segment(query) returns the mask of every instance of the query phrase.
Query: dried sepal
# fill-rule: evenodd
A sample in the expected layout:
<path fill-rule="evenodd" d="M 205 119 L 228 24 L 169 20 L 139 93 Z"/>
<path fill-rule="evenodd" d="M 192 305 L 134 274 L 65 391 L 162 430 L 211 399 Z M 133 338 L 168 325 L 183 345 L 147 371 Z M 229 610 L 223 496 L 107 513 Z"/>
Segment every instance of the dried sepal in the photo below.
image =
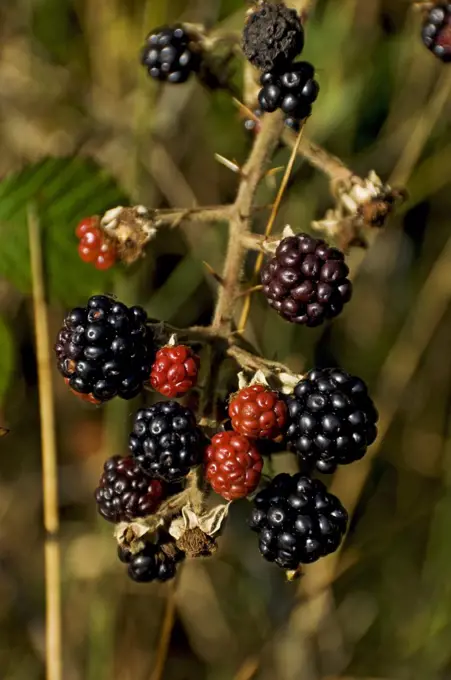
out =
<path fill-rule="evenodd" d="M 217 549 L 215 538 L 220 533 L 228 514 L 229 504 L 223 505 L 219 505 L 207 512 L 198 514 L 194 510 L 189 502 L 182 510 L 181 515 L 173 519 L 169 527 L 169 533 L 176 541 L 176 546 L 190 557 L 210 556 Z"/>
<path fill-rule="evenodd" d="M 117 250 L 118 258 L 126 264 L 131 264 L 142 256 L 146 245 L 156 236 L 157 224 L 155 218 L 155 214 L 144 206 L 138 205 L 139 206 L 129 207 L 118 206 L 106 212 L 100 222 L 100 226 L 111 241 L 113 241 Z"/>

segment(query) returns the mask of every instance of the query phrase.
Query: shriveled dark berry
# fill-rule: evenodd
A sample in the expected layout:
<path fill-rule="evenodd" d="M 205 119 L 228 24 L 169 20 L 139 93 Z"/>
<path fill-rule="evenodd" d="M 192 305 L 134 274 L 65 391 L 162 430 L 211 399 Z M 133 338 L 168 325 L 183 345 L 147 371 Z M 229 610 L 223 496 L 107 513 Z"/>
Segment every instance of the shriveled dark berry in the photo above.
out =
<path fill-rule="evenodd" d="M 438 3 L 429 10 L 425 18 L 422 30 L 422 40 L 425 45 L 437 58 L 446 63 L 451 62 L 451 3 Z"/>
<path fill-rule="evenodd" d="M 154 356 L 154 346 L 151 332 L 146 324 L 147 316 L 140 307 L 138 316 L 133 307 L 129 308 L 119 303 L 109 296 L 96 295 L 89 299 L 85 308 L 75 308 L 66 317 L 55 346 L 58 368 L 74 392 L 91 396 L 93 402 L 104 402 L 116 396 L 126 399 L 131 399 L 139 393 L 148 377 Z"/>
<path fill-rule="evenodd" d="M 120 561 L 128 565 L 128 575 L 134 581 L 140 583 L 146 583 L 154 581 L 164 582 L 173 578 L 176 574 L 177 564 L 181 562 L 185 557 L 184 553 L 176 548 L 174 543 L 170 544 L 170 550 L 166 550 L 167 546 L 147 542 L 144 548 L 140 552 L 133 554 L 127 549 L 122 547 L 118 547 L 118 556 Z"/>
<path fill-rule="evenodd" d="M 250 528 L 259 534 L 259 545 L 262 556 L 269 561 L 287 570 L 296 570 L 300 564 L 313 562 L 337 550 L 346 531 L 347 513 L 336 496 L 327 492 L 325 485 L 321 482 L 299 474 L 293 476 L 283 473 L 276 476 L 266 488 L 257 494 L 253 502 L 253 508 L 249 522 Z"/>
<path fill-rule="evenodd" d="M 156 477 L 172 482 L 185 477 L 191 469 L 202 461 L 203 451 L 205 444 L 201 430 L 197 427 L 195 417 L 191 410 L 174 401 L 159 402 L 148 408 L 139 410 L 135 416 L 134 427 L 129 439 L 129 450 L 143 470 Z"/>
<path fill-rule="evenodd" d="M 376 439 L 378 414 L 363 381 L 337 368 L 330 369 L 313 369 L 295 387 L 293 395 L 287 398 L 288 416 L 288 427 L 286 437 L 288 448 L 296 453 L 304 463 L 315 465 L 320 472 L 333 473 L 338 465 L 348 464 L 363 457 L 368 447 Z"/>
<path fill-rule="evenodd" d="M 288 65 L 302 52 L 304 41 L 304 33 L 300 17 L 296 10 L 287 8 L 284 3 L 263 2 L 249 15 L 243 33 L 242 45 L 245 56 L 253 65 L 262 70 L 267 70 L 277 68 L 283 68 Z"/>
<path fill-rule="evenodd" d="M 331 247 L 324 241 L 305 234 L 300 234 L 282 239 L 273 258 L 263 268 L 261 276 L 263 291 L 269 303 L 282 317 L 288 321 L 313 327 L 322 324 L 325 320 L 335 317 L 342 311 L 344 304 L 350 300 L 352 292 L 352 284 L 347 277 L 349 270 L 344 261 L 343 253 Z"/>
<path fill-rule="evenodd" d="M 183 83 L 187 80 L 192 72 L 198 71 L 201 60 L 200 44 L 197 38 L 191 34 L 181 25 L 164 26 L 153 31 L 148 35 L 145 46 L 142 51 L 141 59 L 142 63 L 147 69 L 150 76 L 155 79 L 175 84 Z"/>
<path fill-rule="evenodd" d="M 131 456 L 126 457 L 114 456 L 105 461 L 104 470 L 95 494 L 99 513 L 107 520 L 111 522 L 131 521 L 135 518 L 147 516 L 155 512 L 164 495 L 164 489 L 160 480 L 153 479 L 143 471 Z"/>

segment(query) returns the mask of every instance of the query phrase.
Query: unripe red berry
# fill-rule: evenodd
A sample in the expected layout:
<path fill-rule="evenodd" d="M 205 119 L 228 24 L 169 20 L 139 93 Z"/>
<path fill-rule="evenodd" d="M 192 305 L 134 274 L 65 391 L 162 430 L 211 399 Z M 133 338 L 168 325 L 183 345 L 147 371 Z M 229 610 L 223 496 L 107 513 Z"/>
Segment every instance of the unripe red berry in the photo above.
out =
<path fill-rule="evenodd" d="M 263 384 L 255 384 L 241 390 L 232 397 L 229 406 L 229 415 L 231 419 L 233 428 L 244 436 L 255 439 L 260 438 L 275 439 L 281 435 L 287 423 L 287 408 L 285 402 L 279 398 L 279 394 Z"/>
<path fill-rule="evenodd" d="M 263 463 L 261 456 L 254 444 L 241 434 L 234 432 L 226 431 L 217 434 L 212 438 L 210 446 L 206 448 L 205 463 L 205 475 L 215 492 L 230 502 L 246 497 L 256 489 L 260 480 Z"/>
<path fill-rule="evenodd" d="M 90 231 L 94 228 L 98 227 L 99 222 L 99 218 L 95 216 L 91 217 L 87 217 L 81 220 L 77 226 L 75 231 L 76 235 L 80 240 L 84 236 L 86 232 Z"/>
<path fill-rule="evenodd" d="M 198 373 L 200 364 L 199 357 L 188 347 L 184 345 L 169 346 L 168 345 L 159 350 L 156 355 L 152 369 L 150 381 L 154 390 L 169 398 L 181 397 L 185 394 L 197 384 Z"/>
<path fill-rule="evenodd" d="M 111 243 L 103 242 L 100 248 L 100 251 L 95 261 L 95 267 L 99 270 L 106 270 L 110 268 L 115 264 L 117 256 L 116 250 L 115 246 Z"/>

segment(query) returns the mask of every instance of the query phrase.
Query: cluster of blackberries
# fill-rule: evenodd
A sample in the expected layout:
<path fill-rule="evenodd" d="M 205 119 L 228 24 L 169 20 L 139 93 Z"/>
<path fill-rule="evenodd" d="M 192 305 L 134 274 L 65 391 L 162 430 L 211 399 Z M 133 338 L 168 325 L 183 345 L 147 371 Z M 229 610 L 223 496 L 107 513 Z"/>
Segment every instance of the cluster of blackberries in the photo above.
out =
<path fill-rule="evenodd" d="M 442 61 L 446 63 L 451 62 L 451 3 L 445 3 L 437 2 L 427 13 L 423 24 L 422 33 L 422 39 L 427 48 L 437 57 Z"/>
<path fill-rule="evenodd" d="M 284 112 L 286 124 L 294 130 L 299 130 L 301 122 L 311 114 L 312 105 L 317 97 L 320 88 L 314 77 L 314 67 L 307 62 L 293 62 L 301 54 L 304 44 L 304 33 L 300 17 L 295 10 L 289 9 L 282 3 L 278 4 L 263 2 L 249 16 L 243 32 L 243 51 L 251 63 L 263 72 L 260 79 L 261 89 L 258 97 L 260 110 L 270 113 L 280 108 Z"/>
<path fill-rule="evenodd" d="M 199 367 L 199 359 L 190 348 L 184 345 L 168 345 L 157 350 L 146 312 L 141 306 L 128 307 L 110 296 L 96 295 L 88 300 L 86 307 L 73 309 L 65 318 L 55 346 L 59 369 L 72 391 L 85 400 L 98 405 L 117 396 L 129 400 L 137 395 L 149 381 L 154 390 L 166 396 L 181 397 L 196 385 Z"/>
<path fill-rule="evenodd" d="M 312 327 L 322 324 L 325 320 L 335 317 L 342 311 L 344 304 L 350 300 L 352 293 L 352 284 L 347 277 L 349 270 L 344 261 L 344 254 L 336 248 L 332 248 L 323 240 L 302 233 L 281 239 L 274 257 L 262 268 L 261 278 L 263 292 L 271 306 L 287 321 Z"/>
<path fill-rule="evenodd" d="M 150 76 L 155 79 L 175 84 L 183 83 L 189 78 L 190 74 L 199 70 L 201 59 L 201 53 L 199 41 L 194 35 L 188 32 L 186 28 L 181 25 L 167 26 L 156 29 L 149 34 L 146 40 L 146 44 L 142 51 L 141 59 L 142 63 L 147 69 Z"/>

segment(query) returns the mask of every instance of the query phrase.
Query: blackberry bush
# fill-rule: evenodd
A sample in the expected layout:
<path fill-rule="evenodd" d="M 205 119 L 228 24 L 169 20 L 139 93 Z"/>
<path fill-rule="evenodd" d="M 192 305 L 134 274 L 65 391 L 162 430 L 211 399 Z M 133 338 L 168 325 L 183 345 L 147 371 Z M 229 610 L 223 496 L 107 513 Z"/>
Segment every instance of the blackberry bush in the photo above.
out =
<path fill-rule="evenodd" d="M 327 319 L 335 318 L 342 311 L 344 304 L 350 300 L 352 293 L 352 284 L 347 277 L 349 270 L 344 261 L 344 254 L 336 248 L 332 248 L 323 240 L 302 233 L 295 236 L 290 236 L 281 240 L 275 255 L 262 270 L 261 277 L 263 292 L 271 306 L 287 321 L 312 327 L 320 325 Z"/>
<path fill-rule="evenodd" d="M 95 494 L 99 513 L 107 520 L 111 522 L 131 521 L 135 518 L 148 516 L 156 511 L 164 495 L 164 489 L 161 481 L 151 478 L 141 470 L 136 461 L 131 457 L 114 456 L 105 461 L 104 470 Z"/>
<path fill-rule="evenodd" d="M 148 380 L 154 354 L 153 337 L 147 325 L 148 318 L 143 308 L 136 306 L 130 308 L 111 297 L 103 295 L 95 295 L 88 300 L 86 307 L 75 307 L 65 318 L 55 346 L 58 369 L 67 380 L 71 389 L 81 395 L 86 395 L 95 402 L 105 402 L 116 396 L 126 399 L 134 398 L 142 389 L 144 382 Z"/>
<path fill-rule="evenodd" d="M 263 2 L 253 11 L 248 16 L 243 33 L 242 45 L 245 56 L 253 65 L 262 70 L 278 68 L 283 68 L 288 65 L 301 53 L 304 45 L 304 33 L 300 17 L 294 9 L 288 9 L 284 3 L 276 4 L 269 2 Z"/>
<path fill-rule="evenodd" d="M 368 447 L 376 439 L 378 414 L 362 380 L 336 368 L 311 370 L 297 385 L 292 396 L 287 399 L 288 413 L 288 426 L 286 440 L 289 448 L 295 452 L 304 462 L 314 464 L 320 472 L 331 473 L 340 465 L 348 464 L 363 457 Z"/>
<path fill-rule="evenodd" d="M 158 478 L 171 482 L 176 481 L 186 476 L 191 468 L 199 464 L 202 460 L 204 445 L 204 437 L 196 422 L 195 417 L 191 410 L 173 401 L 155 403 L 152 407 L 139 410 L 135 416 L 134 427 L 129 439 L 129 450 L 143 470 Z"/>
<path fill-rule="evenodd" d="M 446 63 L 451 62 L 451 3 L 438 3 L 429 10 L 424 21 L 422 31 L 422 40 L 425 45 L 437 58 Z"/>
<path fill-rule="evenodd" d="M 181 25 L 174 26 L 164 26 L 151 32 L 147 38 L 141 57 L 142 63 L 147 69 L 150 76 L 155 79 L 175 84 L 184 83 L 191 74 L 199 69 L 201 59 L 199 41 Z"/>
<path fill-rule="evenodd" d="M 348 518 L 346 511 L 335 496 L 328 493 L 323 483 L 300 474 L 292 475 L 283 473 L 276 476 L 266 489 L 258 493 L 254 500 L 249 523 L 251 529 L 259 534 L 259 548 L 263 557 L 285 569 L 296 570 L 300 564 L 313 562 L 337 550 L 345 533 Z"/>

